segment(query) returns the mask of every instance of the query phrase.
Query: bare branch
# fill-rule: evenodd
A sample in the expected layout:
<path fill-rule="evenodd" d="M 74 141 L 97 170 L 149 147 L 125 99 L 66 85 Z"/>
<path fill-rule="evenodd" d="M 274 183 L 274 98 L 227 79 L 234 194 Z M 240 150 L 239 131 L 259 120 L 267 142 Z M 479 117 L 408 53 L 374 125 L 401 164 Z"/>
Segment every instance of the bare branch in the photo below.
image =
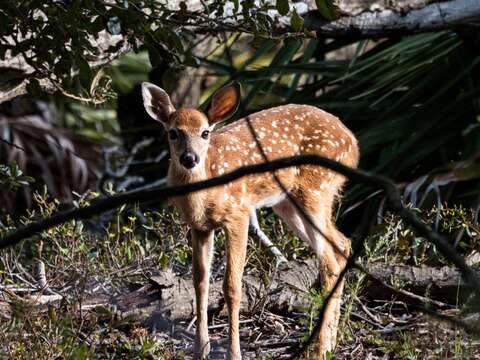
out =
<path fill-rule="evenodd" d="M 392 7 L 386 8 L 381 1 L 355 1 L 350 4 L 346 0 L 339 3 L 341 13 L 346 15 L 335 21 L 326 21 L 315 8 L 313 1 L 296 2 L 292 6 L 305 20 L 305 29 L 314 31 L 326 38 L 380 38 L 456 28 L 480 23 L 480 0 L 458 0 L 438 2 L 415 0 L 410 7 L 410 1 L 394 1 Z M 240 8 L 236 14 L 232 13 L 232 7 L 226 6 L 224 15 L 213 14 L 208 16 L 203 13 L 199 6 L 193 6 L 196 2 L 190 0 L 188 21 L 178 21 L 175 15 L 179 11 L 173 2 L 170 7 L 171 15 L 168 19 L 144 12 L 141 8 L 133 7 L 143 18 L 155 21 L 167 21 L 168 25 L 180 31 L 184 29 L 197 34 L 215 35 L 222 32 L 256 33 L 256 29 L 244 19 Z M 12 69 L 18 71 L 22 79 L 19 83 L 0 90 L 0 103 L 27 94 L 27 86 L 31 78 L 38 78 L 40 89 L 46 93 L 53 93 L 62 90 L 58 82 L 46 73 L 32 67 L 25 59 L 25 54 L 21 53 L 13 57 L 9 57 L 10 49 L 4 59 L 0 59 L 1 70 Z M 98 50 L 98 56 L 88 61 L 90 67 L 97 68 L 132 50 L 125 36 L 109 36 L 104 30 L 97 43 L 93 44 Z M 275 24 L 266 36 L 277 38 L 288 36 L 305 37 L 305 32 L 292 30 L 290 26 L 291 10 L 287 16 L 282 16 L 272 8 L 265 13 Z M 125 43 L 118 51 L 110 53 L 108 45 L 115 44 L 121 41 Z M 3 37 L 0 42 L 3 46 L 16 46 L 11 37 Z M 139 47 L 144 40 L 138 38 L 137 42 Z M 81 98 L 84 102 L 89 99 Z M 254 9 L 260 12 L 264 10 Z M 62 91 L 68 96 L 68 92 Z"/>
<path fill-rule="evenodd" d="M 423 32 L 437 31 L 454 28 L 463 25 L 471 24 L 480 22 L 480 0 L 457 0 L 451 1 L 435 3 L 428 5 L 423 8 L 409 11 L 405 13 L 387 9 L 380 11 L 368 11 L 352 17 L 343 17 L 338 20 L 331 22 L 326 22 L 319 16 L 318 12 L 313 11 L 305 14 L 305 26 L 310 29 L 316 31 L 323 36 L 335 38 L 349 37 L 358 38 L 376 38 L 411 34 Z"/>

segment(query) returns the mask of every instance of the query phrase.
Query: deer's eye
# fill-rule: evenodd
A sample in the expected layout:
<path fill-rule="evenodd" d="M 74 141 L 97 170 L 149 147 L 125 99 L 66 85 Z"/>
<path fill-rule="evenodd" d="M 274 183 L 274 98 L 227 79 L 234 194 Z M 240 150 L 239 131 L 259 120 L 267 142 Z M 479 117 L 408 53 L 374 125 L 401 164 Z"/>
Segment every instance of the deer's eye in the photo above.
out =
<path fill-rule="evenodd" d="M 169 135 L 169 139 L 173 141 L 174 141 L 178 139 L 178 135 L 176 131 L 174 130 L 169 130 L 168 135 Z"/>
<path fill-rule="evenodd" d="M 210 132 L 211 131 L 205 130 L 204 130 L 201 135 L 202 138 L 204 139 L 208 139 Z"/>

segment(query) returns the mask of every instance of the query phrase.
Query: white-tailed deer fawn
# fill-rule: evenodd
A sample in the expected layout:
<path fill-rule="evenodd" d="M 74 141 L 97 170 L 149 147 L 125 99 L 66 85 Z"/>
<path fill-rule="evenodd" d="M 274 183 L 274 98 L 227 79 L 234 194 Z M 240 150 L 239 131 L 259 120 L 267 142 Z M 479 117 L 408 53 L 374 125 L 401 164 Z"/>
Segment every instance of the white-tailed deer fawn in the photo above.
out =
<path fill-rule="evenodd" d="M 228 358 L 240 360 L 239 320 L 242 280 L 247 245 L 249 217 L 256 208 L 269 207 L 283 219 L 299 237 L 308 243 L 320 260 L 320 277 L 326 290 L 330 291 L 336 282 L 349 254 L 349 240 L 332 224 L 332 209 L 335 200 L 346 178 L 325 168 L 311 166 L 303 166 L 276 171 L 276 177 L 267 173 L 247 176 L 228 184 L 174 198 L 173 202 L 191 228 L 193 255 L 193 276 L 196 295 L 197 324 L 195 346 L 195 358 L 205 358 L 210 349 L 208 333 L 207 314 L 210 268 L 213 250 L 214 229 L 223 228 L 227 234 L 226 249 L 226 270 L 224 280 L 224 294 L 229 316 L 229 339 Z M 143 83 L 142 90 L 145 109 L 152 117 L 162 123 L 168 133 L 171 155 L 171 161 L 168 173 L 168 184 L 175 185 L 190 183 L 216 177 L 245 165 L 265 162 L 260 147 L 269 160 L 304 154 L 315 154 L 331 158 L 351 167 L 357 167 L 359 152 L 356 139 L 338 118 L 315 107 L 303 105 L 285 105 L 255 113 L 244 119 L 233 122 L 217 131 L 213 131 L 214 126 L 234 113 L 240 100 L 240 90 L 238 85 L 230 85 L 219 90 L 213 97 L 209 108 L 205 113 L 194 109 L 175 109 L 167 93 L 162 89 L 150 83 Z M 325 312 L 325 317 L 318 341 L 319 358 L 335 348 L 340 309 L 340 299 L 343 288 L 343 282 L 337 289 Z M 296 202 L 303 211 L 299 211 L 292 201 Z M 253 128 L 257 141 L 251 133 Z"/>

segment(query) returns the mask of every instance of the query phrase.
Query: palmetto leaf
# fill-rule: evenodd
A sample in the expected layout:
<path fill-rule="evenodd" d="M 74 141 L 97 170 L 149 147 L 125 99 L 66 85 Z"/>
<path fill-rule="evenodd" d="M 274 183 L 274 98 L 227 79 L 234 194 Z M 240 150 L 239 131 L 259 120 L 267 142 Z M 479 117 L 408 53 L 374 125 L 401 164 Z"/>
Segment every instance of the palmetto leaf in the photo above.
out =
<path fill-rule="evenodd" d="M 275 53 L 268 66 L 255 66 L 255 62 L 251 62 L 248 68 L 235 69 L 226 65 L 221 75 L 243 80 L 251 90 L 247 96 L 245 112 L 250 112 L 289 102 L 305 103 L 318 106 L 339 116 L 356 134 L 359 140 L 362 156 L 361 167 L 387 175 L 399 182 L 410 182 L 453 161 L 464 161 L 480 153 L 480 124 L 477 119 L 479 115 L 480 82 L 472 80 L 480 78 L 480 53 L 453 32 L 439 32 L 432 34 L 428 33 L 395 40 L 382 41 L 375 44 L 363 42 L 357 44 L 357 50 L 353 56 L 344 60 L 338 59 L 334 54 L 325 58 L 316 56 L 322 49 L 322 43 L 314 40 L 316 45 L 287 43 Z M 480 197 L 480 187 L 466 181 L 461 190 L 454 193 L 459 200 L 478 204 Z M 356 186 L 350 197 L 353 203 L 370 196 L 371 190 Z M 426 189 L 433 178 L 428 176 L 422 190 Z M 216 69 L 205 62 L 214 73 Z M 208 59 L 213 63 L 222 59 Z"/>
<path fill-rule="evenodd" d="M 73 190 L 80 193 L 85 191 L 96 181 L 100 166 L 100 152 L 93 142 L 63 130 L 57 128 L 46 122 L 39 115 L 32 115 L 17 117 L 8 117 L 1 115 L 0 120 L 0 133 L 3 141 L 0 141 L 0 164 L 10 164 L 15 162 L 24 174 L 37 180 L 34 186 L 21 188 L 16 192 L 6 187 L 0 187 L 0 194 L 1 208 L 10 211 L 22 208 L 17 201 L 21 200 L 30 207 L 32 198 L 32 191 L 40 189 L 45 183 L 50 194 L 55 197 L 70 203 Z"/>

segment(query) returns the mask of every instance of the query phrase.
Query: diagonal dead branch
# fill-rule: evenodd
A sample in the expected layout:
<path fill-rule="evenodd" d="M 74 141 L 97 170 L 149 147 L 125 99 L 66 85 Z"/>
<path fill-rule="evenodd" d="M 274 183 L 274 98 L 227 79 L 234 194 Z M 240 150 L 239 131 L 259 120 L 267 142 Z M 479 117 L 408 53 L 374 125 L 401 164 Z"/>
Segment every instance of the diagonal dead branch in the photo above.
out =
<path fill-rule="evenodd" d="M 459 268 L 466 283 L 480 290 L 480 281 L 465 261 L 448 242 L 445 237 L 441 235 L 422 222 L 413 212 L 405 208 L 401 202 L 400 195 L 394 183 L 386 177 L 371 174 L 365 171 L 350 168 L 330 159 L 313 155 L 304 155 L 274 160 L 267 163 L 245 166 L 222 176 L 182 186 L 167 187 L 130 192 L 95 201 L 91 206 L 59 212 L 51 217 L 30 224 L 8 234 L 0 239 L 0 248 L 4 248 L 15 244 L 24 239 L 55 226 L 74 219 L 86 219 L 125 204 L 143 203 L 157 198 L 159 202 L 171 197 L 179 196 L 211 187 L 222 185 L 248 175 L 265 172 L 270 172 L 288 167 L 306 165 L 318 165 L 336 171 L 354 182 L 363 183 L 375 188 L 379 188 L 384 191 L 391 209 L 399 214 L 401 218 L 421 235 L 431 241 L 444 256 Z"/>

